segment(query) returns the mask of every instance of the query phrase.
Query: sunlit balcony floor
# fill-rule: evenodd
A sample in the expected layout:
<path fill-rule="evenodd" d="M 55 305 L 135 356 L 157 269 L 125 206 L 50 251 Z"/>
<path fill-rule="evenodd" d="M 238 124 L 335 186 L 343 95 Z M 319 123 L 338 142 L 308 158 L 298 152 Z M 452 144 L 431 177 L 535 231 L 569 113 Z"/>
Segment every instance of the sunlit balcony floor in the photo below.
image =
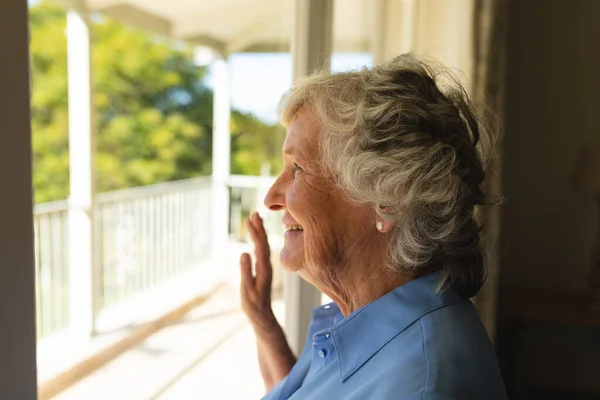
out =
<path fill-rule="evenodd" d="M 257 361 L 254 334 L 245 316 L 240 309 L 237 288 L 229 286 L 220 290 L 204 304 L 191 311 L 178 323 L 164 328 L 109 363 L 103 368 L 93 373 L 54 398 L 62 400 L 79 400 L 108 399 L 138 400 L 235 399 L 260 399 L 265 392 Z M 274 306 L 278 319 L 283 317 L 284 308 L 281 300 L 275 300 Z"/>
<path fill-rule="evenodd" d="M 59 400 L 137 400 L 238 399 L 260 399 L 265 392 L 257 361 L 255 337 L 247 319 L 240 308 L 239 289 L 239 268 L 237 264 L 240 252 L 251 250 L 248 243 L 230 242 L 222 266 L 224 282 L 205 302 L 186 313 L 181 319 L 162 328 L 144 340 L 113 359 L 101 368 L 80 380 L 53 398 Z M 283 323 L 284 307 L 280 296 L 274 296 L 273 306 L 278 319 Z M 155 294 L 152 299 L 166 302 L 176 294 Z M 42 370 L 51 370 L 49 366 Z M 42 375 L 50 375 L 42 371 Z"/>

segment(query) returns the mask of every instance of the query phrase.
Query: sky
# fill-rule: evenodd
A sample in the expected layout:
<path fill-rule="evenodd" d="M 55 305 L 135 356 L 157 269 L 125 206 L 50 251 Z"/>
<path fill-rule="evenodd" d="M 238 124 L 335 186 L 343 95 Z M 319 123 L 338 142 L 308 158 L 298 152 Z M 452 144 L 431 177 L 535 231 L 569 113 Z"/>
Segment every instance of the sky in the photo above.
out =
<path fill-rule="evenodd" d="M 266 122 L 273 123 L 277 121 L 276 109 L 281 95 L 291 86 L 292 78 L 292 61 L 290 53 L 239 53 L 230 55 L 229 60 L 231 84 L 231 99 L 232 107 L 242 111 L 251 112 Z M 373 62 L 371 55 L 367 53 L 336 53 L 331 56 L 332 71 L 338 72 L 350 69 L 359 69 L 365 65 L 369 65 Z M 207 85 L 212 86 L 212 81 L 209 73 L 206 81 Z"/>
<path fill-rule="evenodd" d="M 266 122 L 273 123 L 277 121 L 276 109 L 281 95 L 291 86 L 292 76 L 292 61 L 290 53 L 236 53 L 229 56 L 231 87 L 231 99 L 232 107 L 245 112 L 250 112 Z M 371 55 L 367 53 L 333 53 L 331 61 L 331 68 L 334 73 L 350 69 L 358 69 L 365 65 L 369 65 L 373 62 Z M 207 85 L 213 87 L 210 72 L 204 81 Z M 37 4 L 40 0 L 27 0 L 30 6 Z"/>

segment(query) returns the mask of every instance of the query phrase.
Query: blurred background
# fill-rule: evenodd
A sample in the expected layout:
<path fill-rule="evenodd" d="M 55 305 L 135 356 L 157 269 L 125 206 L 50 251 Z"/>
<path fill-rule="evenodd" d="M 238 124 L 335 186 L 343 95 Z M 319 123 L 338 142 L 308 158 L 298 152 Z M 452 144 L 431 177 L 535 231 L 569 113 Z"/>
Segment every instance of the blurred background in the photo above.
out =
<path fill-rule="evenodd" d="M 261 201 L 282 166 L 280 153 L 286 130 L 277 123 L 277 101 L 294 80 L 326 65 L 334 72 L 363 68 L 410 51 L 443 62 L 455 71 L 475 101 L 488 104 L 499 120 L 502 136 L 488 171 L 488 188 L 507 199 L 499 208 L 482 210 L 487 222 L 483 233 L 490 255 L 488 281 L 474 301 L 496 348 L 510 399 L 600 399 L 600 128 L 596 120 L 600 84 L 600 1 L 588 0 L 182 0 L 28 0 L 28 19 L 11 21 L 17 27 L 27 22 L 29 50 L 30 114 L 34 219 L 22 219 L 22 225 L 33 223 L 34 276 L 26 277 L 7 267 L 4 282 L 17 288 L 34 282 L 38 392 L 40 399 L 226 399 L 259 398 L 265 393 L 257 362 L 253 332 L 240 309 L 238 259 L 242 251 L 252 251 L 243 222 L 256 209 L 266 219 L 275 270 L 273 306 L 296 351 L 303 342 L 310 309 L 327 299 L 278 267 L 278 252 L 282 243 L 281 215 L 266 210 Z M 33 308 L 7 297 L 21 316 L 33 315 Z M 11 190 L 4 191 L 2 209 L 11 214 Z M 15 170 L 6 187 L 29 173 Z M 9 140 L 0 153 L 8 158 L 15 143 Z M 0 71 L 16 65 L 3 58 Z M 12 6 L 6 3 L 0 10 L 8 16 Z"/>

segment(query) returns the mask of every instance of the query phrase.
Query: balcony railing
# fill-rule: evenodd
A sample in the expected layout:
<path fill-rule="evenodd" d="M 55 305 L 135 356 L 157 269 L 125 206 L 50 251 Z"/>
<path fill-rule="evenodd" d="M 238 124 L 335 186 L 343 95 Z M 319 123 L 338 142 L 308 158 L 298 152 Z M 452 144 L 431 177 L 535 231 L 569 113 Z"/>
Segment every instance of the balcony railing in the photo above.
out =
<path fill-rule="evenodd" d="M 97 196 L 98 257 L 98 266 L 100 270 L 99 310 L 111 306 L 167 280 L 188 269 L 197 267 L 210 256 L 210 208 L 211 178 L 198 178 L 101 194 Z"/>
<path fill-rule="evenodd" d="M 39 204 L 34 207 L 35 258 L 36 310 L 37 334 L 38 339 L 67 327 L 69 323 L 69 279 L 68 256 L 68 206 L 67 201 L 58 201 L 49 203 Z"/>
<path fill-rule="evenodd" d="M 93 275 L 95 290 L 96 315 L 108 308 L 113 309 L 126 300 L 168 281 L 183 272 L 196 268 L 218 268 L 207 263 L 211 254 L 211 195 L 212 181 L 210 176 L 98 194 L 96 198 L 94 214 L 95 222 L 95 270 Z M 67 200 L 35 205 L 35 228 L 37 316 L 38 340 L 69 327 L 69 252 L 68 205 Z M 245 176 L 232 176 L 229 182 L 230 192 L 230 232 L 234 238 L 243 238 L 246 234 L 243 220 L 254 210 L 264 211 L 262 200 L 272 182 L 272 178 Z M 267 230 L 274 239 L 282 233 L 279 213 L 264 213 Z"/>

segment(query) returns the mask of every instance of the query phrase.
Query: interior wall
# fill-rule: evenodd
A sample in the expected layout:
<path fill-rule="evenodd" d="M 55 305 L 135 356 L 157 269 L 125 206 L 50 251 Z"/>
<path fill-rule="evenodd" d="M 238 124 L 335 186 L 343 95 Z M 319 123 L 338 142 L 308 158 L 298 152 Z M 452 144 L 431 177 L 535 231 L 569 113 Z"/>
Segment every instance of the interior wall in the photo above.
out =
<path fill-rule="evenodd" d="M 503 206 L 501 247 L 502 283 L 504 287 L 521 286 L 558 289 L 573 292 L 587 291 L 585 279 L 590 263 L 590 248 L 596 224 L 596 218 L 592 195 L 574 192 L 570 184 L 580 149 L 595 143 L 600 145 L 600 38 L 600 1 L 578 0 L 529 0 L 510 2 L 508 45 L 506 131 L 504 142 L 504 168 L 503 179 L 504 193 L 507 199 Z"/>
<path fill-rule="evenodd" d="M 0 1 L 0 89 L 0 161 L 0 399 L 13 400 L 32 400 L 37 398 L 36 375 L 36 352 L 34 294 L 33 203 L 31 164 L 31 142 L 29 108 L 28 39 L 27 12 L 27 2 L 18 0 Z"/>

